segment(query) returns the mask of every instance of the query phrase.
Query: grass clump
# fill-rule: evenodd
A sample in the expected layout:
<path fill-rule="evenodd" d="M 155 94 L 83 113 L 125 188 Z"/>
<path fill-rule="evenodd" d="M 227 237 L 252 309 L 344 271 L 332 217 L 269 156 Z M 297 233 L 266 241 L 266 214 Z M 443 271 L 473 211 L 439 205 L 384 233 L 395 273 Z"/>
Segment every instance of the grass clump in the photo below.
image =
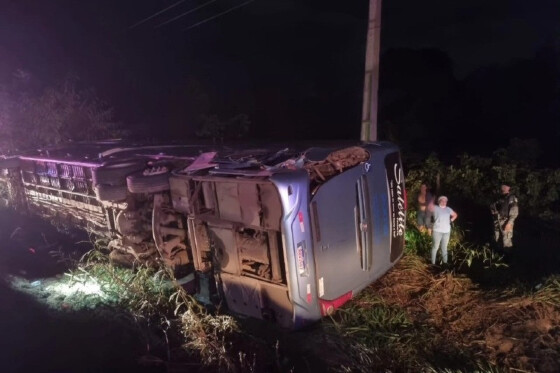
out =
<path fill-rule="evenodd" d="M 545 279 L 542 285 L 537 285 L 537 290 L 533 296 L 533 301 L 551 305 L 560 308 L 560 275 L 552 275 Z"/>
<path fill-rule="evenodd" d="M 346 360 L 336 365 L 333 371 L 346 372 L 371 371 L 439 371 L 440 367 L 447 369 L 463 367 L 469 367 L 469 372 L 481 365 L 470 352 L 456 345 L 454 341 L 447 340 L 438 330 L 428 323 L 420 322 L 417 317 L 401 306 L 387 303 L 384 298 L 374 294 L 371 289 L 367 290 L 348 306 L 341 309 L 332 318 L 332 324 L 329 333 L 336 333 L 339 340 L 340 349 L 345 352 Z"/>
<path fill-rule="evenodd" d="M 180 356 L 186 354 L 197 361 L 202 366 L 219 368 L 225 371 L 236 371 L 240 361 L 233 359 L 232 342 L 239 330 L 236 320 L 231 316 L 211 313 L 191 296 L 178 284 L 168 270 L 151 266 L 139 265 L 133 268 L 126 268 L 114 265 L 101 250 L 95 249 L 86 254 L 74 269 L 65 274 L 63 281 L 67 286 L 81 287 L 87 284 L 98 289 L 95 293 L 88 295 L 78 292 L 66 301 L 73 301 L 76 306 L 91 308 L 102 305 L 109 306 L 125 311 L 138 321 L 139 326 L 146 325 L 152 329 L 156 329 L 155 333 L 163 336 L 167 345 L 167 355 L 161 362 L 169 365 L 174 359 L 173 350 Z M 177 347 L 183 348 L 183 353 L 178 353 Z"/>
<path fill-rule="evenodd" d="M 84 255 L 76 267 L 65 274 L 65 283 L 72 285 L 80 284 L 84 285 L 88 284 L 99 289 L 89 297 L 94 301 L 128 310 L 137 318 L 150 318 L 157 315 L 169 315 L 174 311 L 173 304 L 169 300 L 175 290 L 170 275 L 164 270 L 143 265 L 139 265 L 134 268 L 126 268 L 113 265 L 105 254 L 97 250 L 92 250 Z"/>

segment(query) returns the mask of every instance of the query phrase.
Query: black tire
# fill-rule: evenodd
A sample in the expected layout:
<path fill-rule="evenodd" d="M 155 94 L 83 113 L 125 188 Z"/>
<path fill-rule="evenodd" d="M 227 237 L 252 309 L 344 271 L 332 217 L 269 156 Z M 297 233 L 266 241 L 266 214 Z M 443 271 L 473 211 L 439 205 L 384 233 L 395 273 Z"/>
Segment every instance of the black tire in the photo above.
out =
<path fill-rule="evenodd" d="M 11 169 L 16 168 L 20 166 L 20 159 L 16 157 L 12 157 L 10 158 L 6 158 L 0 159 L 0 169 Z"/>
<path fill-rule="evenodd" d="M 131 174 L 137 171 L 142 170 L 147 166 L 144 160 L 131 160 L 129 161 L 124 161 L 107 164 L 99 167 L 92 170 L 92 179 L 94 185 L 111 185 L 115 186 L 119 185 L 122 186 L 126 185 L 126 176 Z"/>
<path fill-rule="evenodd" d="M 106 202 L 118 202 L 126 200 L 127 196 L 127 189 L 125 186 L 121 186 L 105 185 L 101 184 L 94 187 L 95 194 L 98 200 Z"/>
<path fill-rule="evenodd" d="M 171 172 L 167 171 L 163 173 L 143 175 L 145 174 L 142 172 L 137 172 L 128 176 L 126 179 L 128 190 L 132 193 L 155 193 L 169 190 L 170 186 L 169 181 L 170 173 Z"/>

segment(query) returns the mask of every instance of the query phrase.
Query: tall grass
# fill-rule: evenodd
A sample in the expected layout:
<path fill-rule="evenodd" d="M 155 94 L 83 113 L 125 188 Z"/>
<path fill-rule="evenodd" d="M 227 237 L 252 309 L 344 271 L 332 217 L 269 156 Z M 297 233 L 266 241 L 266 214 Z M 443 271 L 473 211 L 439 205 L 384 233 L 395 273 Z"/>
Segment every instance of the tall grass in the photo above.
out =
<path fill-rule="evenodd" d="M 170 339 L 181 338 L 180 343 L 188 355 L 195 356 L 202 366 L 214 366 L 225 371 L 237 371 L 240 364 L 250 365 L 247 359 L 232 358 L 235 354 L 231 341 L 239 332 L 238 324 L 232 316 L 217 314 L 211 314 L 179 285 L 178 285 L 170 272 L 163 267 L 155 268 L 151 266 L 139 265 L 134 268 L 124 268 L 112 264 L 105 253 L 98 249 L 94 249 L 86 254 L 72 271 L 66 274 L 66 281 L 70 284 L 96 283 L 101 290 L 100 294 L 81 300 L 98 305 L 102 304 L 124 310 L 139 322 L 139 326 L 145 324 L 160 331 L 169 345 Z M 171 359 L 170 346 L 168 346 L 167 358 Z"/>
<path fill-rule="evenodd" d="M 504 259 L 504 255 L 497 252 L 491 248 L 489 244 L 477 245 L 470 243 L 465 240 L 465 232 L 459 225 L 454 224 L 452 229 L 448 246 L 448 251 L 449 259 L 453 267 L 457 270 L 467 272 L 470 267 L 477 266 L 489 270 L 508 266 Z M 430 260 L 432 241 L 432 237 L 428 234 L 419 230 L 416 225 L 416 211 L 409 211 L 407 217 L 407 221 L 406 242 L 405 251 L 407 255 L 417 255 L 424 258 L 428 261 Z"/>

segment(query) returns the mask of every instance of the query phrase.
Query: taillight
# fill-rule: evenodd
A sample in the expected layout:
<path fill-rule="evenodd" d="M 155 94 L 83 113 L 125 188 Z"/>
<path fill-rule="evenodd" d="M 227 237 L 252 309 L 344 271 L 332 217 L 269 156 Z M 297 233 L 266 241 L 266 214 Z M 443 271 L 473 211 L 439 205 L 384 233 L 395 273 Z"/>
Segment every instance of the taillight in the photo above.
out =
<path fill-rule="evenodd" d="M 340 297 L 333 300 L 329 300 L 319 299 L 320 306 L 321 308 L 321 312 L 322 316 L 331 315 L 335 310 L 339 308 L 348 301 L 352 298 L 352 291 L 349 291 Z"/>

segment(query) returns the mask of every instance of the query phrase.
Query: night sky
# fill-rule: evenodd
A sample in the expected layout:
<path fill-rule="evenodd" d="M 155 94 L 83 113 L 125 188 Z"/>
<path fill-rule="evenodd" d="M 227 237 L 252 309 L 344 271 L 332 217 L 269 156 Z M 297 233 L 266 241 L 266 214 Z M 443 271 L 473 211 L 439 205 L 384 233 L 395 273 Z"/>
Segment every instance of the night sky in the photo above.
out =
<path fill-rule="evenodd" d="M 95 88 L 99 96 L 115 108 L 117 118 L 138 133 L 173 138 L 192 135 L 202 114 L 216 114 L 225 119 L 240 113 L 247 113 L 252 123 L 250 136 L 265 138 L 359 138 L 368 0 L 338 1 L 294 0 L 212 0 L 90 1 L 59 0 L 55 1 L 0 0 L 0 84 L 7 84 L 17 69 L 28 71 L 38 86 L 52 85 L 69 73 L 79 75 L 82 86 Z M 385 0 L 382 8 L 380 100 L 380 137 L 402 141 L 404 147 L 413 148 L 415 139 L 422 141 L 417 148 L 423 151 L 482 151 L 506 145 L 509 138 L 559 139 L 559 85 L 560 2 L 553 0 L 528 1 L 474 0 L 467 2 L 438 1 Z M 527 131 L 526 124 L 534 119 L 538 126 Z M 175 4 L 172 8 L 139 24 L 143 20 Z M 544 92 L 534 97 L 526 97 L 526 91 Z M 472 134 L 485 131 L 482 141 Z M 174 20 L 197 6 L 201 8 Z M 497 96 L 503 98 L 497 105 L 492 102 Z"/>

